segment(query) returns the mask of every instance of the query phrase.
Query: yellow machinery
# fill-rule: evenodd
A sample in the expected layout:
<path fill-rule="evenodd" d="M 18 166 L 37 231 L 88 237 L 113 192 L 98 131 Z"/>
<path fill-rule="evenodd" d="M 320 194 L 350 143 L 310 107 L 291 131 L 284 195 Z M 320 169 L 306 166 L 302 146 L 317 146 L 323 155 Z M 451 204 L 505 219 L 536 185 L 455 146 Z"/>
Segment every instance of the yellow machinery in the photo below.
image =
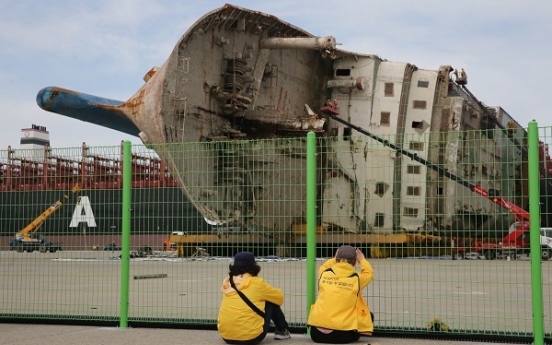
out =
<path fill-rule="evenodd" d="M 33 236 L 36 232 L 48 218 L 58 210 L 63 204 L 58 200 L 30 223 L 16 234 L 16 238 L 18 241 L 29 242 L 39 242 L 39 239 L 35 236 Z"/>
<path fill-rule="evenodd" d="M 35 235 L 45 221 L 51 216 L 62 206 L 62 202 L 58 200 L 54 204 L 49 207 L 41 214 L 26 226 L 22 229 L 16 233 L 16 240 L 19 242 L 29 243 L 30 242 L 42 242 L 42 240 Z M 79 185 L 75 185 L 72 189 L 72 194 L 80 191 Z M 70 198 L 66 195 L 63 196 L 67 199 Z"/>
<path fill-rule="evenodd" d="M 327 233 L 325 227 L 317 227 L 317 243 L 323 245 L 336 245 L 336 242 L 343 243 L 351 243 L 357 245 L 370 247 L 370 257 L 376 258 L 412 256 L 439 255 L 450 255 L 450 247 L 444 244 L 442 237 L 425 234 L 363 234 L 345 233 L 337 234 Z M 306 248 L 306 224 L 301 224 L 293 229 L 293 232 L 283 235 L 280 244 L 274 245 L 274 238 L 270 238 L 258 233 L 243 233 L 193 234 L 169 235 L 169 242 L 175 244 L 178 257 L 190 256 L 203 246 L 232 246 L 253 245 L 276 246 L 276 252 L 278 256 L 304 256 L 299 248 Z"/>

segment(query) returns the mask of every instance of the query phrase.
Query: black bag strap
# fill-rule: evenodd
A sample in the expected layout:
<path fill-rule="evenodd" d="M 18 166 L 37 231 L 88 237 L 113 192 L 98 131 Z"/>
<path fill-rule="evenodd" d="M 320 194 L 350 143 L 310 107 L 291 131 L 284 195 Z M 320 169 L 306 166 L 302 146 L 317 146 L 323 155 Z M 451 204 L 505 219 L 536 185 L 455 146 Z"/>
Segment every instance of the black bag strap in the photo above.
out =
<path fill-rule="evenodd" d="M 264 319 L 265 317 L 265 313 L 263 312 L 248 299 L 247 296 L 240 291 L 235 285 L 232 275 L 231 274 L 229 279 L 231 287 L 238 293 L 238 294 L 247 305 L 260 316 Z"/>

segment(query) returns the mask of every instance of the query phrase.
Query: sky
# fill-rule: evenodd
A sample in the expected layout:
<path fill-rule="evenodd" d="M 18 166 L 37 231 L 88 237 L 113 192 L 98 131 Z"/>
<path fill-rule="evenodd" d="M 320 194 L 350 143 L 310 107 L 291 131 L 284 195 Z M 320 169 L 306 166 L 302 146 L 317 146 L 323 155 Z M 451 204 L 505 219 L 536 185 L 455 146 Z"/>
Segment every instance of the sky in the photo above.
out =
<path fill-rule="evenodd" d="M 58 86 L 98 96 L 125 101 L 143 85 L 143 76 L 151 67 L 163 65 L 182 35 L 203 15 L 224 5 L 223 1 L 125 0 L 84 0 L 14 1 L 0 0 L 0 150 L 19 146 L 21 130 L 34 124 L 45 126 L 49 132 L 52 147 L 79 147 L 84 142 L 90 146 L 114 146 L 125 140 L 140 144 L 139 138 L 42 110 L 36 103 L 36 94 L 45 86 Z M 438 0 L 377 0 L 367 1 L 283 0 L 267 2 L 235 0 L 232 4 L 270 14 L 318 36 L 334 35 L 341 49 L 368 54 L 375 54 L 386 60 L 411 63 L 422 69 L 438 69 L 440 65 L 449 65 L 467 72 L 470 91 L 486 105 L 501 106 L 524 127 L 533 119 L 541 126 L 552 126 L 550 111 L 552 68 L 549 64 L 552 60 L 552 0 L 467 0 L 454 2 Z"/>

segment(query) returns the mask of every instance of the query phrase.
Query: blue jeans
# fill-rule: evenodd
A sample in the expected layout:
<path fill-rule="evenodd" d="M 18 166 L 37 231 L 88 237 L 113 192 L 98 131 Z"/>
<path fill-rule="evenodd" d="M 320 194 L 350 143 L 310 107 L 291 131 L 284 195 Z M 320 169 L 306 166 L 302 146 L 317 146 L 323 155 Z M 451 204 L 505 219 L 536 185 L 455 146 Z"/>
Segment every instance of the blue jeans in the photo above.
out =
<path fill-rule="evenodd" d="M 288 324 L 282 311 L 281 307 L 277 305 L 270 302 L 265 302 L 265 318 L 264 322 L 263 331 L 260 335 L 253 339 L 243 341 L 222 339 L 228 344 L 244 344 L 255 345 L 260 343 L 266 336 L 269 330 L 270 322 L 273 321 L 275 325 L 276 331 L 282 331 L 288 329 Z"/>

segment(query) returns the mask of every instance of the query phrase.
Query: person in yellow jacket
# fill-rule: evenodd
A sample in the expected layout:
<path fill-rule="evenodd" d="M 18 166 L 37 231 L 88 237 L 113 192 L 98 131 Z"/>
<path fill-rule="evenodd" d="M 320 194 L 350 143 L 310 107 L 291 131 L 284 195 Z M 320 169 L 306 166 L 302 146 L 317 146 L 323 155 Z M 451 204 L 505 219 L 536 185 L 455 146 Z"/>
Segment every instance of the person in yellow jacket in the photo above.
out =
<path fill-rule="evenodd" d="M 372 267 L 365 257 L 361 250 L 348 245 L 343 245 L 337 251 L 335 257 L 326 261 L 319 269 L 318 292 L 317 300 L 311 307 L 307 323 L 310 328 L 310 335 L 313 342 L 322 343 L 344 344 L 358 341 L 361 335 L 371 335 L 373 331 L 373 315 L 370 311 L 362 295 L 362 289 L 372 281 L 374 273 Z M 357 261 L 360 265 L 360 273 L 355 268 Z"/>
<path fill-rule="evenodd" d="M 254 255 L 249 252 L 239 252 L 234 258 L 234 262 L 229 267 L 229 276 L 224 279 L 221 289 L 223 296 L 217 322 L 217 329 L 223 340 L 229 344 L 258 344 L 264 339 L 268 332 L 271 319 L 275 325 L 275 332 L 274 339 L 279 340 L 290 338 L 287 321 L 281 308 L 284 298 L 282 290 L 274 287 L 267 283 L 263 278 L 258 276 L 261 269 L 256 263 Z M 251 306 L 244 300 L 237 291 L 241 292 L 250 302 Z"/>

